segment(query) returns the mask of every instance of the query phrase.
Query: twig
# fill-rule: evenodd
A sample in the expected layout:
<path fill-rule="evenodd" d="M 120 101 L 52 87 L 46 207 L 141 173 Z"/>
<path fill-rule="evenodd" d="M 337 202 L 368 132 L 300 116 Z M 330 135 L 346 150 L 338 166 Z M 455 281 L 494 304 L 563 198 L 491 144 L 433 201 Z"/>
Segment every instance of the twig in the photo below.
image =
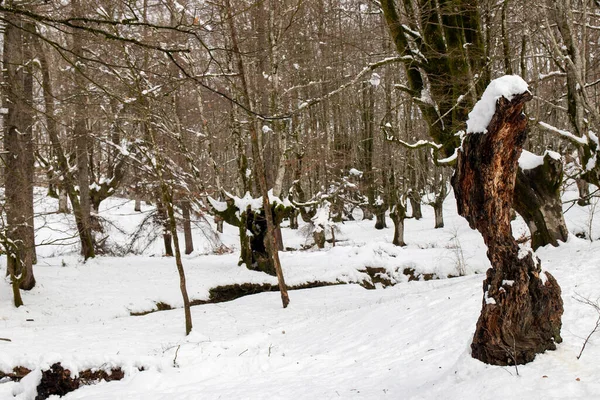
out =
<path fill-rule="evenodd" d="M 587 336 L 577 357 L 579 360 L 589 340 L 594 333 L 597 332 L 600 327 L 600 305 L 597 299 L 595 302 L 576 293 L 576 296 L 573 298 L 580 303 L 588 305 L 594 308 L 598 314 L 598 317 L 596 321 L 595 325 L 592 331 Z"/>
<path fill-rule="evenodd" d="M 12 340 L 7 338 L 0 338 L 0 341 L 12 342 Z"/>
<path fill-rule="evenodd" d="M 173 366 L 177 368 L 180 366 L 178 365 L 176 359 L 177 361 L 178 352 L 181 346 L 182 345 L 178 345 L 176 350 L 175 353 L 174 359 L 173 362 Z"/>

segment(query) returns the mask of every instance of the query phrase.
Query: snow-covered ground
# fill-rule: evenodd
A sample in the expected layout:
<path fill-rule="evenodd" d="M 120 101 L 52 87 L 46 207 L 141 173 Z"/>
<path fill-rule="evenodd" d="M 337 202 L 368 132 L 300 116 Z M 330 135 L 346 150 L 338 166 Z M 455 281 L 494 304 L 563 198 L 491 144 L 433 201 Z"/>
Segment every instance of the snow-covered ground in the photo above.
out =
<path fill-rule="evenodd" d="M 342 223 L 336 247 L 323 250 L 291 251 L 280 253 L 287 284 L 295 286 L 314 281 L 351 284 L 290 291 L 291 305 L 283 310 L 278 292 L 261 293 L 224 303 L 199 305 L 192 308 L 194 331 L 185 337 L 182 308 L 131 317 L 131 313 L 154 310 L 158 302 L 181 308 L 175 260 L 161 256 L 161 239 L 152 240 L 150 227 L 139 232 L 139 239 L 131 243 L 131 234 L 152 209 L 147 205 L 141 214 L 133 212 L 133 203 L 115 198 L 106 201 L 102 209 L 109 246 L 133 249 L 140 254 L 123 257 L 102 256 L 83 264 L 77 254 L 73 220 L 50 212 L 39 219 L 38 241 L 48 243 L 39 249 L 39 262 L 35 269 L 37 287 L 23 294 L 25 307 L 13 308 L 8 281 L 0 281 L 0 337 L 12 340 L 0 342 L 0 369 L 7 372 L 17 365 L 44 370 L 57 361 L 73 371 L 91 368 L 123 367 L 127 375 L 122 381 L 89 385 L 67 395 L 67 399 L 454 399 L 600 399 L 600 373 L 596 362 L 600 357 L 600 333 L 590 339 L 580 360 L 576 358 L 598 317 L 595 309 L 576 300 L 577 295 L 594 300 L 600 298 L 600 243 L 571 236 L 567 244 L 538 250 L 544 268 L 553 273 L 562 287 L 565 306 L 562 333 L 564 341 L 557 350 L 538 356 L 534 362 L 517 368 L 488 366 L 470 358 L 469 347 L 482 302 L 481 275 L 489 266 L 481 238 L 456 213 L 454 199 L 450 195 L 445 204 L 446 228 L 434 230 L 432 209 L 425 206 L 423 220 L 406 220 L 406 248 L 392 246 L 393 226 L 377 232 L 372 221 Z M 194 300 L 208 300 L 210 288 L 235 283 L 277 283 L 273 277 L 237 266 L 236 228 L 228 227 L 220 237 L 213 237 L 205 222 L 199 221 L 194 232 L 198 251 L 184 258 L 190 296 Z M 595 207 L 573 207 L 565 214 L 570 231 L 600 237 L 600 216 L 594 218 Z M 0 382 L 0 399 L 34 399 L 35 372 L 20 383 Z M 384 267 L 398 284 L 370 291 L 351 283 L 371 279 L 362 271 L 367 267 Z M 283 229 L 285 246 L 298 249 L 310 241 L 298 231 Z M 418 274 L 433 273 L 442 280 L 410 281 L 401 272 L 409 267 Z M 52 199 L 42 199 L 36 209 L 51 212 L 57 206 Z M 233 253 L 209 254 L 221 244 L 233 249 Z M 516 237 L 527 231 L 523 222 L 513 223 Z M 463 271 L 467 276 L 446 279 Z M 66 246 L 54 241 L 65 236 Z"/>

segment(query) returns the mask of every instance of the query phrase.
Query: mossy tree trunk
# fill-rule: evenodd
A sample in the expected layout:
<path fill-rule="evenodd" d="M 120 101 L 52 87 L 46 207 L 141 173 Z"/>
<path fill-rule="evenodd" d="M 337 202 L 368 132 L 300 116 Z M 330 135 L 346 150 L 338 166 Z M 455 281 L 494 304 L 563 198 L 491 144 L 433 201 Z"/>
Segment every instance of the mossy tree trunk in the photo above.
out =
<path fill-rule="evenodd" d="M 511 209 L 519 159 L 526 136 L 527 117 L 522 113 L 524 103 L 533 97 L 527 92 L 516 96 L 510 101 L 500 97 L 497 104 L 496 112 L 488 126 L 487 133 L 474 133 L 467 135 L 458 156 L 456 171 L 452 179 L 452 183 L 456 196 L 459 214 L 466 218 L 470 226 L 480 232 L 488 249 L 488 256 L 492 266 L 487 272 L 483 285 L 484 294 L 482 308 L 471 347 L 473 357 L 490 364 L 500 365 L 521 364 L 532 361 L 538 353 L 554 349 L 561 340 L 560 332 L 563 309 L 560 287 L 552 275 L 541 270 L 540 262 L 534 254 L 520 249 L 512 234 L 511 225 Z"/>
<path fill-rule="evenodd" d="M 226 208 L 220 210 L 214 207 L 213 210 L 218 218 L 231 225 L 238 227 L 239 230 L 241 251 L 239 265 L 245 264 L 247 268 L 264 272 L 272 275 L 276 275 L 275 267 L 268 254 L 265 242 L 267 237 L 267 227 L 264 209 L 254 210 L 249 206 L 244 210 L 239 210 L 235 204 L 234 200 L 230 198 L 226 202 Z M 289 215 L 294 208 L 290 207 L 286 207 L 278 203 L 276 204 L 270 204 L 273 223 L 279 226 L 282 220 Z"/>

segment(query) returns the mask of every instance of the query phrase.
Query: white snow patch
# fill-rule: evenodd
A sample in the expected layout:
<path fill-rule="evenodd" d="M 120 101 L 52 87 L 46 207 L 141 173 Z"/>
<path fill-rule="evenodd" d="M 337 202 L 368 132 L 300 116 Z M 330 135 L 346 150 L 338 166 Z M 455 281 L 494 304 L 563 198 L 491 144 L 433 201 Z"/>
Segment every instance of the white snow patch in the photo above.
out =
<path fill-rule="evenodd" d="M 349 171 L 349 174 L 353 176 L 361 177 L 363 174 L 363 172 L 355 168 L 351 168 Z"/>
<path fill-rule="evenodd" d="M 516 95 L 528 91 L 528 85 L 520 76 L 514 75 L 506 75 L 492 81 L 488 86 L 480 99 L 469 114 L 469 118 L 467 121 L 467 133 L 480 132 L 487 133 L 487 128 L 496 110 L 496 103 L 499 98 L 504 97 L 510 101 Z"/>
<path fill-rule="evenodd" d="M 23 378 L 14 388 L 12 393 L 15 398 L 21 400 L 34 400 L 37 395 L 37 387 L 40 383 L 42 378 L 42 371 L 36 368 Z"/>
<path fill-rule="evenodd" d="M 526 150 L 523 150 L 519 158 L 518 163 L 520 168 L 524 170 L 530 170 L 535 168 L 541 165 L 543 165 L 544 161 L 544 157 L 530 152 Z"/>
<path fill-rule="evenodd" d="M 485 303 L 489 305 L 496 304 L 497 304 L 494 298 L 490 296 L 489 295 L 488 291 L 486 290 L 484 293 L 484 297 Z"/>
<path fill-rule="evenodd" d="M 380 85 L 381 79 L 380 75 L 376 73 L 372 73 L 371 77 L 369 81 L 369 82 L 372 86 L 376 87 Z"/>

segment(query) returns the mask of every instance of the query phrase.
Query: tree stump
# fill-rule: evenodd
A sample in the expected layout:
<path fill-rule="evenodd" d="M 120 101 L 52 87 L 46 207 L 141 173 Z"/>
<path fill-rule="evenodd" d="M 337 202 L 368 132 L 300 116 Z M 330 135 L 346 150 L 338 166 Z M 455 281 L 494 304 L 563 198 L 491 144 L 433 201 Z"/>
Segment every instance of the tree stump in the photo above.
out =
<path fill-rule="evenodd" d="M 560 287 L 552 275 L 541 270 L 539 259 L 530 251 L 520 248 L 513 236 L 510 223 L 512 203 L 519 158 L 527 132 L 527 119 L 522 111 L 525 102 L 533 96 L 527 91 L 513 96 L 510 101 L 501 96 L 497 102 L 495 113 L 488 125 L 486 133 L 471 133 L 466 136 L 457 160 L 457 166 L 452 182 L 456 197 L 459 214 L 466 218 L 470 226 L 481 233 L 488 248 L 488 256 L 492 266 L 487 272 L 483 285 L 483 304 L 471 347 L 473 357 L 489 364 L 501 365 L 522 364 L 532 361 L 538 353 L 555 349 L 557 343 L 562 341 L 560 334 L 563 306 Z"/>

